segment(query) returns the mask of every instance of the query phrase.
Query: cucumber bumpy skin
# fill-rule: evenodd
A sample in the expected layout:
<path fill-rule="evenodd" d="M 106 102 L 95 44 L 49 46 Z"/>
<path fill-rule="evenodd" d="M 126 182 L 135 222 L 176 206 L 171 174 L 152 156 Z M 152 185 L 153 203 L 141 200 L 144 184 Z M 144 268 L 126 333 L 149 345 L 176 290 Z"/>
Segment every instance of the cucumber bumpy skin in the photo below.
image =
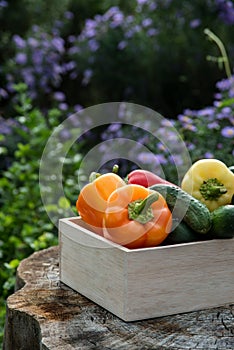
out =
<path fill-rule="evenodd" d="M 180 188 L 175 186 L 168 185 L 162 184 L 157 184 L 150 187 L 150 189 L 159 192 L 165 199 L 170 210 L 173 211 L 173 216 L 181 218 L 181 215 L 184 215 L 182 220 L 197 233 L 206 234 L 210 230 L 211 226 L 211 219 L 210 212 L 206 205 L 202 203 Z"/>

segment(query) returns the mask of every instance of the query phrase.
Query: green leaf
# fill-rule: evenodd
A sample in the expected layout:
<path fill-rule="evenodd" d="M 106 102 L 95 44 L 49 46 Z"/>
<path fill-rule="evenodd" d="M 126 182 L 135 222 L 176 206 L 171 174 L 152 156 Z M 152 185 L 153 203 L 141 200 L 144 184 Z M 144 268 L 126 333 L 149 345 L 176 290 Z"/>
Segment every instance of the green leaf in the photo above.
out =
<path fill-rule="evenodd" d="M 18 259 L 15 259 L 11 260 L 9 264 L 10 268 L 14 269 L 18 267 L 20 261 Z"/>
<path fill-rule="evenodd" d="M 227 107 L 230 106 L 234 105 L 234 98 L 229 98 L 231 99 L 226 99 L 222 101 L 220 101 L 219 108 Z"/>
<path fill-rule="evenodd" d="M 64 197 L 60 197 L 58 203 L 58 204 L 61 209 L 69 209 L 71 205 L 70 201 L 66 198 Z"/>
<path fill-rule="evenodd" d="M 7 154 L 7 148 L 5 147 L 0 146 L 0 155 L 4 155 Z"/>

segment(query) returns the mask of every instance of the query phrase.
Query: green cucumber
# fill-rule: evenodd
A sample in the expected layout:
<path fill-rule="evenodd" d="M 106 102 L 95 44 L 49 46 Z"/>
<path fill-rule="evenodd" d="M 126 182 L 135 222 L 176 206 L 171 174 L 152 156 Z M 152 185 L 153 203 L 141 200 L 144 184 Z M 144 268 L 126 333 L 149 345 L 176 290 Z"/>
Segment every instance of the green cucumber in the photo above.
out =
<path fill-rule="evenodd" d="M 231 205 L 225 205 L 218 208 L 214 210 L 211 214 L 211 218 L 212 224 L 210 232 L 210 235 L 214 238 L 233 238 L 234 236 L 234 205 L 229 204 Z"/>
<path fill-rule="evenodd" d="M 202 203 L 180 188 L 172 185 L 161 184 L 157 184 L 150 187 L 150 189 L 154 190 L 160 193 L 165 199 L 167 203 L 169 208 L 172 212 L 174 218 L 181 218 L 190 227 L 197 233 L 206 234 L 210 230 L 211 226 L 211 221 L 210 212 L 206 205 Z"/>
<path fill-rule="evenodd" d="M 163 245 L 174 244 L 187 243 L 202 240 L 204 240 L 205 235 L 201 235 L 196 232 L 189 227 L 184 221 L 179 222 L 181 223 L 177 223 L 177 225 L 169 234 L 166 239 L 165 241 L 164 239 Z"/>

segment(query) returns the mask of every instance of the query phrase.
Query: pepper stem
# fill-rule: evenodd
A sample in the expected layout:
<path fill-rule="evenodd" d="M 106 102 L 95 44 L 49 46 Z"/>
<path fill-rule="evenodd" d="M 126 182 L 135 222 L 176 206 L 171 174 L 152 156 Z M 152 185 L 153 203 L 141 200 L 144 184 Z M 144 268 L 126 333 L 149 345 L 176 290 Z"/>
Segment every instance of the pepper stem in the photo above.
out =
<path fill-rule="evenodd" d="M 134 220 L 142 224 L 146 223 L 154 218 L 153 212 L 151 206 L 154 202 L 158 200 L 159 195 L 155 192 L 156 193 L 152 193 L 144 199 L 140 199 L 129 203 L 128 208 L 128 215 L 130 220 Z"/>
<path fill-rule="evenodd" d="M 115 164 L 112 169 L 112 172 L 116 174 L 117 174 L 119 170 L 119 166 L 116 164 Z"/>
<path fill-rule="evenodd" d="M 101 176 L 101 174 L 96 172 L 91 172 L 90 176 L 89 177 L 89 182 L 91 183 L 92 182 L 100 176 Z"/>
<path fill-rule="evenodd" d="M 227 192 L 227 190 L 223 184 L 216 178 L 211 178 L 209 179 L 203 182 L 203 183 L 200 187 L 200 192 L 206 201 L 207 200 L 215 200 L 219 198 L 219 197 Z"/>

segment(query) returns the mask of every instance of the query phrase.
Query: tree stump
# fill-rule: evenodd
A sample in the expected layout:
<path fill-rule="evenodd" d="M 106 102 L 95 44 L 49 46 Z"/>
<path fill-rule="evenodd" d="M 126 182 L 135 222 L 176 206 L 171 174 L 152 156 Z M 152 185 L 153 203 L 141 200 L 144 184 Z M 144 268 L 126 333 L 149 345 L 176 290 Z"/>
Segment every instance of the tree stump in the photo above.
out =
<path fill-rule="evenodd" d="M 51 247 L 51 248 L 37 252 L 21 262 L 17 271 L 16 292 L 7 299 L 7 312 L 4 339 L 4 350 L 63 350 L 73 349 L 86 350 L 98 349 L 103 350 L 176 350 L 190 349 L 209 350 L 234 350 L 234 326 L 233 305 L 200 311 L 157 318 L 148 320 L 126 323 L 63 284 L 59 280 L 59 247 Z"/>

